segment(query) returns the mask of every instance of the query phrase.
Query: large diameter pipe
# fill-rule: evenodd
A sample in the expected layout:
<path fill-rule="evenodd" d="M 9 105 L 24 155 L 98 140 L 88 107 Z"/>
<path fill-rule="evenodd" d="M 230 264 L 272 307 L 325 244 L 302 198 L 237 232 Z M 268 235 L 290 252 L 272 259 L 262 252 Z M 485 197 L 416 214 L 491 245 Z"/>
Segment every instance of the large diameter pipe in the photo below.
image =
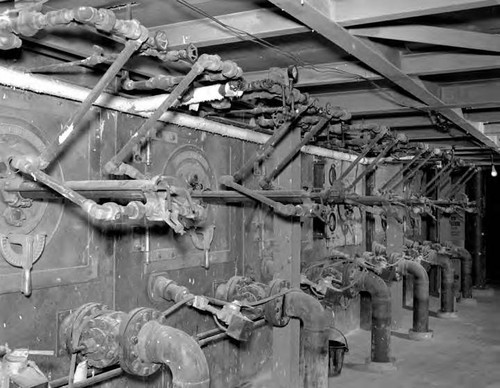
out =
<path fill-rule="evenodd" d="M 34 75 L 10 68 L 0 66 L 0 84 L 6 86 L 37 93 L 62 98 L 73 101 L 83 102 L 91 91 L 87 88 L 74 85 L 39 75 Z M 263 145 L 271 135 L 268 135 L 229 125 L 211 121 L 198 117 L 176 112 L 166 112 L 158 119 L 160 121 L 223 136 Z M 100 107 L 146 118 L 152 115 L 150 111 L 155 109 L 147 103 L 151 101 L 158 106 L 158 98 L 152 99 L 146 98 L 131 99 L 104 93 L 92 104 Z M 309 145 L 302 147 L 301 152 L 312 155 L 338 160 L 352 162 L 356 160 L 358 156 Z M 374 158 L 364 158 L 358 162 L 364 164 L 369 164 Z"/>
<path fill-rule="evenodd" d="M 455 308 L 454 281 L 454 268 L 450 258 L 446 255 L 442 254 L 438 254 L 436 260 L 436 264 L 442 268 L 441 277 L 441 308 L 437 315 L 441 318 L 452 318 L 456 317 Z"/>
<path fill-rule="evenodd" d="M 293 291 L 285 295 L 284 306 L 284 311 L 286 316 L 297 318 L 301 321 L 301 364 L 303 372 L 303 386 L 310 388 L 328 388 L 328 368 L 329 364 L 328 353 L 329 323 L 329 318 L 327 313 L 317 299 L 300 291 Z"/>
<path fill-rule="evenodd" d="M 172 374 L 172 383 L 174 388 L 209 388 L 210 382 L 208 363 L 202 350 L 194 338 L 182 331 L 172 327 L 160 324 L 154 320 L 145 324 L 139 333 L 138 340 L 139 357 L 146 362 L 158 363 L 168 366 Z"/>
<path fill-rule="evenodd" d="M 389 288 L 382 278 L 368 271 L 361 275 L 358 285 L 360 291 L 364 291 L 369 293 L 371 297 L 372 315 L 371 340 L 371 362 L 378 363 L 391 363 L 391 325 L 392 321 L 391 310 L 391 297 Z"/>
<path fill-rule="evenodd" d="M 413 326 L 409 333 L 410 338 L 415 340 L 431 338 L 433 333 L 429 329 L 429 280 L 427 272 L 421 264 L 417 262 L 409 260 L 402 260 L 398 265 L 398 270 L 402 275 L 410 274 L 414 276 L 413 289 Z"/>
<path fill-rule="evenodd" d="M 464 248 L 456 246 L 452 246 L 451 248 L 454 257 L 458 258 L 461 262 L 461 294 L 464 299 L 472 299 L 472 267 L 473 263 L 472 256 L 469 251 Z"/>

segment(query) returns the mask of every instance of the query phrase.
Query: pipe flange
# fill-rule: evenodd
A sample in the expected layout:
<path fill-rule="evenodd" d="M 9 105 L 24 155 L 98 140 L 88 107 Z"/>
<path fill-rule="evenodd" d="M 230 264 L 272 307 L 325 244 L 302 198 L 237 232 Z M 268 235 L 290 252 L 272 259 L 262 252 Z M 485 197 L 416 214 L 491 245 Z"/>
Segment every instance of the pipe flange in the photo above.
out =
<path fill-rule="evenodd" d="M 63 322 L 60 330 L 61 338 L 65 338 L 66 348 L 70 354 L 76 353 L 81 349 L 78 349 L 80 340 L 80 336 L 85 327 L 88 323 L 90 319 L 110 311 L 107 305 L 96 303 L 88 303 L 81 306 L 67 317 Z M 78 336 L 78 342 L 74 344 L 73 338 L 76 332 Z"/>
<path fill-rule="evenodd" d="M 414 329 L 409 329 L 408 335 L 410 340 L 418 341 L 422 341 L 429 340 L 433 338 L 433 332 L 434 331 L 430 330 L 426 332 L 419 332 L 412 330 Z"/>
<path fill-rule="evenodd" d="M 143 326 L 148 322 L 155 320 L 162 324 L 165 323 L 165 319 L 158 310 L 150 308 L 138 308 L 131 311 L 122 322 L 120 326 L 120 333 L 119 337 L 122 350 L 120 356 L 120 364 L 123 370 L 128 373 L 139 376 L 149 376 L 156 372 L 162 366 L 159 364 L 144 362 L 139 356 L 139 351 L 137 346 L 139 333 Z"/>
<path fill-rule="evenodd" d="M 283 327 L 287 325 L 290 321 L 290 317 L 285 316 L 284 307 L 284 296 L 273 299 L 264 305 L 264 314 L 266 321 L 271 323 L 274 327 Z M 285 280 L 281 279 L 274 279 L 269 285 L 269 291 L 268 295 L 271 296 L 275 295 L 285 290 L 289 289 L 289 282 Z"/>
<path fill-rule="evenodd" d="M 457 313 L 455 312 L 447 312 L 439 311 L 436 313 L 436 317 L 442 319 L 457 319 L 458 317 Z"/>
<path fill-rule="evenodd" d="M 156 303 L 161 303 L 167 301 L 163 296 L 163 294 L 159 292 L 157 285 L 158 278 L 163 277 L 166 279 L 168 279 L 167 273 L 163 272 L 159 272 L 157 273 L 153 273 L 149 275 L 147 287 L 147 294 L 151 302 Z M 161 288 L 168 286 L 169 282 L 170 283 L 174 281 L 170 281 Z"/>

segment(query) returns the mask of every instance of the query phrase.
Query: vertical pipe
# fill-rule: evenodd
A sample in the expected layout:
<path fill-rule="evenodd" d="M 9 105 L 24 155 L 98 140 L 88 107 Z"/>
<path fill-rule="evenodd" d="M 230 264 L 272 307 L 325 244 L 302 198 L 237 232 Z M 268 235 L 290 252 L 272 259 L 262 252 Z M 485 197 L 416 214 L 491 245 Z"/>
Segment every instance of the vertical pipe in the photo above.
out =
<path fill-rule="evenodd" d="M 456 318 L 455 306 L 454 283 L 454 270 L 453 265 L 450 259 L 447 255 L 438 254 L 436 264 L 440 266 L 442 270 L 441 273 L 441 308 L 437 315 L 440 318 Z"/>
<path fill-rule="evenodd" d="M 485 282 L 485 278 L 483 270 L 484 265 L 483 260 L 484 242 L 483 233 L 483 185 L 484 173 L 481 168 L 476 175 L 475 182 L 475 196 L 477 211 L 475 218 L 474 243 L 473 268 L 474 268 L 473 275 L 473 281 L 475 286 L 484 286 Z"/>
<path fill-rule="evenodd" d="M 371 296 L 372 312 L 371 345 L 371 362 L 378 363 L 392 363 L 391 352 L 391 326 L 392 322 L 391 311 L 391 298 L 390 291 L 383 279 L 376 275 L 370 272 L 365 272 L 362 276 L 358 284 L 360 290 L 368 292 Z"/>
<path fill-rule="evenodd" d="M 328 350 L 329 324 L 328 315 L 318 300 L 311 296 L 300 291 L 293 291 L 285 296 L 284 305 L 285 314 L 290 317 L 298 318 L 302 323 L 300 338 L 301 338 L 301 364 L 303 372 L 303 385 L 297 385 L 310 388 L 328 388 L 328 375 L 329 365 Z"/>
<path fill-rule="evenodd" d="M 432 338 L 432 331 L 429 330 L 429 280 L 427 272 L 423 266 L 418 262 L 407 260 L 402 260 L 397 268 L 403 275 L 410 274 L 414 276 L 413 287 L 413 326 L 408 333 L 411 340 L 422 340 Z"/>

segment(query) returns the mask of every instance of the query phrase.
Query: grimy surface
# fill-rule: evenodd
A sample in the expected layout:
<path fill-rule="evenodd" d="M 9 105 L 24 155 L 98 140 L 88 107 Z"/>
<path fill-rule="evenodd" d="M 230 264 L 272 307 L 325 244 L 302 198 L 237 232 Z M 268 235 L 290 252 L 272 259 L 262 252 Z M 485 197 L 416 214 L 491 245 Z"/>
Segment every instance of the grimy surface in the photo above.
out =
<path fill-rule="evenodd" d="M 451 387 L 500 388 L 500 290 L 497 289 L 494 297 L 480 297 L 476 306 L 457 304 L 458 319 L 449 320 L 435 318 L 435 309 L 431 308 L 430 327 L 434 332 L 434 338 L 424 342 L 415 342 L 408 339 L 407 330 L 411 325 L 411 310 L 405 310 L 402 328 L 392 333 L 392 352 L 396 359 L 397 372 L 374 373 L 363 370 L 366 359 L 369 355 L 370 335 L 368 331 L 358 330 L 347 336 L 351 351 L 346 356 L 341 376 L 329 379 L 329 387 L 356 388 L 366 387 L 375 388 L 398 388 L 435 387 L 446 388 Z M 430 306 L 436 306 L 435 302 Z"/>

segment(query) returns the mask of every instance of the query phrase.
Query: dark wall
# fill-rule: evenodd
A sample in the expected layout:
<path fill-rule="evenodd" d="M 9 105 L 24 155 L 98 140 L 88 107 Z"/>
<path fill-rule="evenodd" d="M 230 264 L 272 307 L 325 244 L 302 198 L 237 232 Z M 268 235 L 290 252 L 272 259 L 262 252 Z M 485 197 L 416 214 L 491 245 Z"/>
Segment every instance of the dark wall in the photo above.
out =
<path fill-rule="evenodd" d="M 491 283 L 500 284 L 500 260 L 498 259 L 500 256 L 500 246 L 498 243 L 500 231 L 498 221 L 500 218 L 500 177 L 492 178 L 489 169 L 485 169 L 483 176 L 485 181 L 485 196 L 484 227 L 484 234 L 486 249 L 486 282 Z"/>

